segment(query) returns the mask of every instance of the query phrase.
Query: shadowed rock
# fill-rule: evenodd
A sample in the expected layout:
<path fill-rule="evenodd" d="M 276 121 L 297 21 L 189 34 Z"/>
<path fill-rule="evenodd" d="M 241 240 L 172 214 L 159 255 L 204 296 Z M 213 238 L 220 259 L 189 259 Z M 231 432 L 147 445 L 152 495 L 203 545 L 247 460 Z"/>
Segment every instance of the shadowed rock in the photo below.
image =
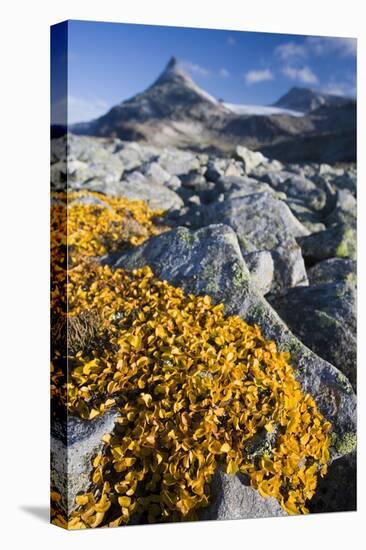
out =
<path fill-rule="evenodd" d="M 357 486 L 356 482 L 357 470 L 357 457 L 355 452 L 341 458 L 330 465 L 327 475 L 323 478 L 319 478 L 317 490 L 315 494 L 308 504 L 309 511 L 312 513 L 332 512 L 353 511 L 357 511 Z"/>
<path fill-rule="evenodd" d="M 298 241 L 301 247 L 304 258 L 310 263 L 314 263 L 325 259 L 337 257 L 355 259 L 356 257 L 356 233 L 354 229 L 346 225 L 335 225 L 323 231 L 304 237 L 299 238 Z"/>
<path fill-rule="evenodd" d="M 280 316 L 301 341 L 316 353 L 337 367 L 342 373 L 346 375 L 354 386 L 356 385 L 356 368 L 357 352 L 356 329 L 356 294 L 354 286 L 344 282 L 319 284 L 315 286 L 289 289 L 283 294 L 275 297 L 271 297 L 270 302 Z"/>
<path fill-rule="evenodd" d="M 350 284 L 356 285 L 356 261 L 348 259 L 338 258 L 332 258 L 330 259 L 324 260 L 318 263 L 308 270 L 308 276 L 310 284 L 314 285 L 332 282 L 337 282 L 346 281 Z"/>

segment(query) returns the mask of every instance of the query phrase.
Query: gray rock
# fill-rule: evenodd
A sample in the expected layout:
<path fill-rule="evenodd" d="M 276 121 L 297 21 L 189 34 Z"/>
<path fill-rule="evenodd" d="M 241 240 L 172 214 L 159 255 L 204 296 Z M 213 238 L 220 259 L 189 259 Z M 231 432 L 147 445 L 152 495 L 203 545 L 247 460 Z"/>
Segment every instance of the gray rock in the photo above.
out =
<path fill-rule="evenodd" d="M 140 169 L 141 173 L 149 180 L 154 183 L 157 183 L 163 185 L 167 183 L 171 179 L 171 175 L 165 170 L 156 162 L 150 162 L 143 165 Z"/>
<path fill-rule="evenodd" d="M 80 143 L 72 139 L 71 144 L 77 143 L 80 145 L 73 154 L 69 153 L 67 159 L 63 159 L 55 163 L 51 167 L 51 184 L 54 188 L 58 188 L 59 184 L 67 181 L 68 188 L 73 189 L 93 189 L 93 183 L 97 183 L 103 185 L 118 181 L 121 178 L 124 168 L 122 161 L 107 148 L 103 147 L 103 141 L 100 140 L 92 141 L 90 137 L 84 143 L 83 139 Z M 86 148 L 86 143 L 90 144 Z"/>
<path fill-rule="evenodd" d="M 303 285 L 308 285 L 307 273 L 301 252 L 301 249 L 294 239 L 288 239 L 280 243 L 277 247 L 269 251 L 261 250 L 242 255 L 249 269 L 253 284 L 262 295 L 266 295 L 267 293 L 276 294 L 283 292 L 285 289 Z"/>
<path fill-rule="evenodd" d="M 357 266 L 356 261 L 348 259 L 338 258 L 332 258 L 319 262 L 308 270 L 308 276 L 310 284 L 314 285 L 335 282 L 347 282 L 352 285 L 356 286 L 356 272 Z"/>
<path fill-rule="evenodd" d="M 223 193 L 226 198 L 235 198 L 248 195 L 255 193 L 261 193 L 265 192 L 275 194 L 271 187 L 267 184 L 246 176 L 239 177 L 231 176 L 223 176 L 218 179 L 216 187 L 218 193 Z"/>
<path fill-rule="evenodd" d="M 51 191 L 62 191 L 67 189 L 67 163 L 63 161 L 58 161 L 51 165 L 50 171 L 50 175 Z"/>
<path fill-rule="evenodd" d="M 216 158 L 214 159 L 210 159 L 207 165 L 204 175 L 207 180 L 215 182 L 222 176 L 235 176 L 239 177 L 243 175 L 243 167 L 242 163 L 237 162 L 232 159 Z"/>
<path fill-rule="evenodd" d="M 226 168 L 224 172 L 223 176 L 230 177 L 241 177 L 244 173 L 242 163 L 230 159 Z"/>
<path fill-rule="evenodd" d="M 133 142 L 120 142 L 115 146 L 114 154 L 121 160 L 126 171 L 130 171 L 141 167 L 145 163 L 151 161 L 156 160 L 159 154 L 159 150 L 154 147 Z"/>
<path fill-rule="evenodd" d="M 61 493 L 61 506 L 68 515 L 75 507 L 75 498 L 78 493 L 87 491 L 90 483 L 90 473 L 92 469 L 91 461 L 103 446 L 102 438 L 104 434 L 111 433 L 118 413 L 111 411 L 93 420 L 82 420 L 76 417 L 68 416 L 67 423 L 67 445 L 62 433 L 53 433 L 51 437 L 51 478 L 52 486 Z"/>
<path fill-rule="evenodd" d="M 311 209 L 319 211 L 325 207 L 326 201 L 326 194 L 323 190 L 318 188 L 311 180 L 301 176 L 292 175 L 292 176 L 276 187 L 290 197 L 296 199 L 300 199 Z"/>
<path fill-rule="evenodd" d="M 192 228 L 200 227 L 202 220 L 202 210 L 204 207 L 194 204 L 187 202 L 192 195 L 193 194 L 187 193 L 182 193 L 182 191 L 179 191 L 180 195 L 183 196 L 184 200 L 186 201 L 184 207 L 168 212 L 167 213 L 162 221 L 169 226 L 174 228 L 180 226 Z"/>
<path fill-rule="evenodd" d="M 293 173 L 284 170 L 280 171 L 267 170 L 266 167 L 262 167 L 262 173 L 260 176 L 260 180 L 264 182 L 269 184 L 272 188 L 279 191 L 283 183 L 294 175 Z M 258 177 L 259 168 L 257 168 L 252 175 L 254 177 Z"/>
<path fill-rule="evenodd" d="M 225 304 L 228 312 L 237 311 L 238 304 L 236 302 L 238 291 L 243 281 L 249 281 L 250 275 L 242 257 L 236 235 L 231 228 L 221 224 L 207 227 L 194 232 L 182 227 L 176 229 L 162 235 L 158 238 L 154 237 L 137 247 L 119 256 L 115 255 L 112 262 L 107 259 L 107 263 L 112 263 L 117 267 L 132 269 L 146 265 L 150 265 L 153 270 L 160 279 L 167 280 L 177 286 L 183 286 L 186 291 L 201 294 L 206 292 Z"/>
<path fill-rule="evenodd" d="M 249 271 L 243 259 L 237 237 L 233 230 L 223 225 L 212 225 L 196 231 L 191 231 L 182 227 L 152 238 L 132 250 L 103 260 L 112 265 L 129 269 L 150 265 L 156 276 L 197 295 L 209 294 L 215 302 L 224 302 L 226 314 L 237 314 L 250 324 L 258 323 L 265 338 L 274 340 L 280 350 L 290 352 L 296 375 L 304 391 L 312 394 L 321 412 L 332 424 L 333 441 L 331 452 L 333 458 L 352 452 L 356 444 L 356 398 L 352 388 L 346 377 L 332 365 L 319 357 L 296 338 L 268 303 L 259 293 L 252 283 Z"/>
<path fill-rule="evenodd" d="M 341 175 L 337 176 L 331 180 L 332 185 L 337 189 L 346 189 L 350 191 L 355 197 L 357 193 L 357 177 L 356 172 L 349 171 Z"/>
<path fill-rule="evenodd" d="M 340 224 L 338 223 L 347 224 L 356 227 L 357 205 L 356 199 L 352 193 L 347 189 L 339 189 L 337 193 L 335 205 L 333 211 L 326 217 L 325 222 L 327 225 Z"/>
<path fill-rule="evenodd" d="M 319 165 L 319 175 L 326 175 L 324 174 L 335 176 L 341 176 L 344 174 L 344 170 L 342 168 L 338 168 L 325 163 L 323 163 Z"/>
<path fill-rule="evenodd" d="M 212 223 L 223 223 L 233 228 L 238 237 L 243 253 L 259 250 L 270 250 L 289 238 L 293 238 L 301 236 L 308 235 L 308 231 L 293 215 L 288 207 L 284 202 L 277 199 L 270 193 L 254 193 L 246 196 L 225 200 L 220 203 L 209 204 L 202 213 L 201 225 L 206 225 Z M 255 248 L 248 249 L 248 240 Z"/>
<path fill-rule="evenodd" d="M 65 160 L 67 156 L 67 141 L 69 136 L 65 135 L 59 138 L 55 138 L 51 139 L 50 156 L 50 161 L 51 165 L 61 160 Z"/>
<path fill-rule="evenodd" d="M 176 191 L 180 189 L 181 187 L 181 183 L 180 179 L 176 176 L 172 176 L 169 180 L 165 182 L 165 185 L 170 189 L 174 191 Z"/>
<path fill-rule="evenodd" d="M 116 148 L 120 147 L 122 143 L 119 139 L 111 138 L 99 138 L 84 136 L 77 136 L 70 133 L 67 138 L 67 154 L 68 158 L 81 160 L 88 163 L 94 159 L 92 158 L 105 158 L 115 152 Z"/>
<path fill-rule="evenodd" d="M 70 206 L 77 204 L 91 205 L 100 206 L 109 210 L 113 211 L 113 210 L 110 205 L 106 202 L 94 196 L 82 196 L 67 203 Z"/>
<path fill-rule="evenodd" d="M 51 159 L 51 163 L 68 160 L 79 160 L 88 163 L 96 159 L 104 158 L 104 159 L 114 152 L 115 148 L 121 143 L 120 140 L 111 138 L 99 138 L 84 136 L 77 136 L 70 133 L 60 138 L 52 139 L 51 144 L 51 148 L 52 154 Z"/>
<path fill-rule="evenodd" d="M 319 172 L 319 165 L 314 163 L 301 164 L 295 163 L 288 163 L 287 165 L 287 169 L 292 172 L 302 177 L 305 177 L 311 179 Z"/>
<path fill-rule="evenodd" d="M 203 175 L 198 172 L 194 171 L 181 176 L 181 182 L 183 186 L 187 188 L 195 191 L 199 191 L 204 190 L 207 183 L 207 182 Z"/>
<path fill-rule="evenodd" d="M 329 176 L 321 176 L 317 173 L 312 180 L 316 184 L 318 188 L 323 190 L 326 196 L 326 203 L 323 209 L 320 214 L 325 217 L 334 209 L 336 201 L 336 188 L 330 183 L 331 179 Z"/>
<path fill-rule="evenodd" d="M 210 159 L 208 162 L 204 175 L 207 181 L 209 181 L 216 182 L 220 177 L 224 175 L 225 171 L 226 164 L 223 159 Z"/>
<path fill-rule="evenodd" d="M 227 520 L 257 518 L 268 517 L 281 517 L 288 516 L 274 497 L 264 498 L 253 488 L 245 484 L 244 476 L 236 475 L 229 475 L 221 471 L 217 471 L 213 479 L 211 486 L 211 501 L 209 506 L 203 509 L 198 511 L 198 520 Z"/>
<path fill-rule="evenodd" d="M 271 159 L 273 160 L 267 160 L 267 161 L 264 165 L 260 165 L 255 168 L 255 169 L 251 171 L 251 175 L 256 178 L 260 179 L 264 176 L 269 172 L 273 173 L 280 172 L 284 170 L 284 165 L 279 161 L 275 159 Z"/>
<path fill-rule="evenodd" d="M 252 282 L 258 291 L 263 295 L 267 294 L 271 290 L 274 276 L 274 265 L 271 253 L 268 251 L 256 251 L 243 256 L 246 264 L 250 272 Z"/>
<path fill-rule="evenodd" d="M 198 207 L 201 203 L 200 197 L 197 195 L 193 195 L 189 197 L 187 201 L 189 204 L 198 205 Z"/>
<path fill-rule="evenodd" d="M 87 180 L 90 174 L 86 163 L 79 161 L 72 161 L 68 163 L 66 160 L 61 160 L 51 165 L 51 186 L 52 190 L 63 190 L 68 188 L 71 189 L 77 189 L 81 187 L 83 182 Z"/>
<path fill-rule="evenodd" d="M 319 284 L 315 286 L 304 288 L 299 287 L 287 290 L 283 295 L 270 298 L 270 303 L 285 322 L 298 338 L 318 355 L 336 366 L 342 373 L 346 375 L 355 387 L 356 381 L 356 293 L 354 287 L 343 282 Z"/>
<path fill-rule="evenodd" d="M 200 161 L 196 155 L 188 151 L 184 151 L 177 149 L 165 149 L 160 155 L 158 159 L 159 165 L 170 174 L 180 176 L 184 174 L 187 174 L 192 171 L 200 169 Z"/>
<path fill-rule="evenodd" d="M 132 172 L 125 181 L 124 179 L 109 189 L 109 194 L 120 195 L 132 200 L 144 200 L 153 209 L 173 210 L 178 209 L 183 205 L 183 201 L 174 191 L 163 185 L 156 183 L 153 184 L 147 180 L 145 176 L 138 172 Z"/>
<path fill-rule="evenodd" d="M 301 247 L 303 256 L 311 263 L 335 257 L 356 259 L 356 231 L 351 227 L 346 225 L 340 224 L 326 229 L 326 230 L 304 237 L 300 237 L 298 241 Z"/>
<path fill-rule="evenodd" d="M 307 273 L 301 251 L 301 249 L 295 240 L 290 238 L 279 243 L 277 247 L 271 250 L 274 268 L 274 275 L 271 287 L 271 292 L 276 294 L 281 292 L 288 288 L 300 286 L 307 286 L 308 282 Z"/>
<path fill-rule="evenodd" d="M 308 207 L 303 201 L 296 199 L 291 198 L 287 198 L 286 202 L 292 212 L 299 221 L 308 229 L 310 233 L 314 233 L 325 230 L 326 228 L 325 224 L 321 222 L 321 217 L 320 213 L 313 210 Z"/>
<path fill-rule="evenodd" d="M 265 163 L 269 160 L 260 152 L 254 152 L 243 146 L 237 145 L 235 152 L 236 157 L 243 162 L 244 166 L 245 173 L 249 175 L 252 171 L 260 165 Z"/>

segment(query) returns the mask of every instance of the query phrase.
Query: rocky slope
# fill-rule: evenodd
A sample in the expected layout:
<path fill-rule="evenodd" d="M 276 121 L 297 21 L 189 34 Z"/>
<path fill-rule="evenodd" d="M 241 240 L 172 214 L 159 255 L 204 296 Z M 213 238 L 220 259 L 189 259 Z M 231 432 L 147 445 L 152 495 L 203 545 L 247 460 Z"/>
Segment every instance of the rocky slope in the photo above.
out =
<path fill-rule="evenodd" d="M 235 112 L 197 86 L 191 78 L 186 74 L 177 60 L 172 58 L 160 76 L 148 89 L 117 105 L 104 115 L 93 121 L 71 125 L 68 130 L 76 134 L 104 137 L 117 137 L 124 140 L 138 141 L 161 146 L 173 146 L 190 149 L 214 151 L 220 154 L 233 154 L 236 145 L 244 145 L 253 149 L 260 149 L 272 158 L 293 162 L 314 161 L 323 162 L 354 161 L 356 156 L 356 102 L 351 99 L 317 93 L 311 90 L 294 88 L 275 105 L 304 112 L 304 116 L 293 116 L 289 113 L 256 115 Z M 63 128 L 53 127 L 53 137 L 59 137 Z"/>
<path fill-rule="evenodd" d="M 354 165 L 332 166 L 325 164 L 285 164 L 239 146 L 232 155 L 223 156 L 108 138 L 68 135 L 52 141 L 51 181 L 53 190 L 69 189 L 98 191 L 107 195 L 143 200 L 152 208 L 165 210 L 165 216 L 155 222 L 164 225 L 164 232 L 131 249 L 119 250 L 100 259 L 109 266 L 133 269 L 149 264 L 156 276 L 197 295 L 207 294 L 216 302 L 224 303 L 226 313 L 238 315 L 250 324 L 257 323 L 266 338 L 275 340 L 280 350 L 289 351 L 295 372 L 303 390 L 312 394 L 323 416 L 332 423 L 331 473 L 321 481 L 321 494 L 317 492 L 312 502 L 311 512 L 354 509 L 355 460 L 352 456 L 356 443 L 356 330 L 355 307 L 356 273 L 356 169 Z M 66 435 L 62 421 L 54 425 L 53 442 L 53 463 L 55 482 L 60 487 L 65 486 L 66 474 L 57 462 L 56 454 L 64 451 L 66 439 L 70 443 L 69 502 L 88 485 L 89 458 L 100 447 L 100 433 L 112 430 L 113 413 L 105 417 L 92 422 L 75 418 L 69 424 Z M 232 477 L 219 471 L 214 481 L 212 503 L 202 514 L 203 519 L 283 515 L 283 511 L 273 499 L 265 499 L 238 476 Z M 192 109 L 200 115 L 207 110 L 220 114 L 223 108 L 197 92 L 192 98 Z M 338 486 L 337 470 L 348 480 Z M 158 85 L 165 85 L 163 78 Z"/>
<path fill-rule="evenodd" d="M 302 113 L 313 111 L 321 107 L 338 106 L 342 106 L 352 101 L 348 98 L 335 95 L 322 93 L 312 89 L 296 87 L 293 87 L 274 104 L 274 106 L 304 112 Z"/>

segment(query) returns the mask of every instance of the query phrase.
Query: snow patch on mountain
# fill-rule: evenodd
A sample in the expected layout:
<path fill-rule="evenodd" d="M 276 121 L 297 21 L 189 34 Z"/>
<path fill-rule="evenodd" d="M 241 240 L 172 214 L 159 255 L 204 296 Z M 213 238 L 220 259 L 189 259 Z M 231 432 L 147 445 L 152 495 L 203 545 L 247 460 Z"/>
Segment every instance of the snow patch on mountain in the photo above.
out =
<path fill-rule="evenodd" d="M 252 105 L 240 104 L 224 103 L 224 106 L 232 112 L 236 114 L 243 115 L 255 115 L 260 116 L 281 115 L 285 115 L 297 117 L 305 116 L 303 112 L 282 108 L 270 106 Z"/>

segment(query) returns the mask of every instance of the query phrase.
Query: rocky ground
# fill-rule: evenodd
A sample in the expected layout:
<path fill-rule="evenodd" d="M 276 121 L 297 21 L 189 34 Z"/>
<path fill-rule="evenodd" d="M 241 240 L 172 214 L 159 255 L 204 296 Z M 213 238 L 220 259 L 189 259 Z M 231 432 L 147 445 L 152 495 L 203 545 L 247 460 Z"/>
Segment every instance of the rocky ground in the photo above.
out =
<path fill-rule="evenodd" d="M 238 315 L 251 324 L 258 324 L 266 338 L 275 340 L 279 348 L 290 352 L 296 375 L 304 391 L 311 393 L 324 417 L 332 423 L 331 466 L 312 501 L 311 512 L 355 510 L 356 381 L 356 165 L 284 164 L 239 146 L 232 157 L 222 157 L 111 139 L 69 135 L 52 141 L 51 178 L 53 190 L 64 190 L 66 181 L 71 190 L 93 190 L 109 195 L 143 200 L 152 208 L 166 211 L 160 222 L 165 232 L 148 239 L 141 245 L 102 257 L 102 261 L 114 267 L 133 268 L 149 265 L 157 277 L 194 294 L 209 294 L 215 302 L 224 302 L 226 313 Z M 91 457 L 100 445 L 100 435 L 112 429 L 113 417 L 112 413 L 92 422 L 72 418 L 66 435 L 62 422 L 53 426 L 53 467 L 55 483 L 62 488 L 67 475 L 58 462 L 68 440 L 69 475 L 69 503 L 77 492 L 86 488 Z M 264 498 L 238 476 L 218 472 L 213 485 L 213 499 L 201 519 L 221 519 L 286 515 L 275 499 Z"/>

